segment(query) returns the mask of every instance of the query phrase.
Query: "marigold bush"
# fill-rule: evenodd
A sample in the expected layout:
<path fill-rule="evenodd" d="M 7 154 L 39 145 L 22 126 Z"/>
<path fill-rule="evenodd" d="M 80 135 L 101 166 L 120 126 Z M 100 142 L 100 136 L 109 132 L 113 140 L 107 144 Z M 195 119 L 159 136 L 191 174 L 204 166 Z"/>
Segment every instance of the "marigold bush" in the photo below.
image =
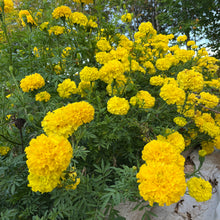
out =
<path fill-rule="evenodd" d="M 125 9 L 117 10 L 112 14 L 110 5 L 113 2 L 83 0 L 67 1 L 62 6 L 59 1 L 31 3 L 29 8 L 28 1 L 14 2 L 4 1 L 4 10 L 0 7 L 1 18 L 0 43 L 1 56 L 0 81 L 2 90 L 1 95 L 1 120 L 0 145 L 6 147 L 0 147 L 0 194 L 1 198 L 0 211 L 1 217 L 7 219 L 96 219 L 116 219 L 120 215 L 113 207 L 126 200 L 135 202 L 146 207 L 157 205 L 162 206 L 177 203 L 186 192 L 187 185 L 190 195 L 200 202 L 210 199 L 212 194 L 210 186 L 207 181 L 195 180 L 193 176 L 198 176 L 200 167 L 205 165 L 205 156 L 220 148 L 220 110 L 219 105 L 220 79 L 218 73 L 218 60 L 209 56 L 205 48 L 201 48 L 184 36 L 165 35 L 158 33 L 150 22 L 142 22 L 136 30 L 131 29 L 134 16 Z M 200 165 L 192 174 L 184 173 L 185 158 L 181 155 L 185 150 L 199 148 Z M 146 208 L 146 215 L 151 215 Z M 203 187 L 208 190 L 204 194 Z M 106 22 L 108 15 L 110 19 Z"/>

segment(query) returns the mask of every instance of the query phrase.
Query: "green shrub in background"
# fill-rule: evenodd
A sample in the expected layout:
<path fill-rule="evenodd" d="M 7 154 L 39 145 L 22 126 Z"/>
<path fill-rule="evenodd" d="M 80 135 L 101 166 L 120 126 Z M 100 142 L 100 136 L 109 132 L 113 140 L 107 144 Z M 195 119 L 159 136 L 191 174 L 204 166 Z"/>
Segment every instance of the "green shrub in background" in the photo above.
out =
<path fill-rule="evenodd" d="M 173 35 L 164 35 L 157 33 L 150 22 L 141 23 L 137 32 L 131 30 L 132 15 L 126 11 L 121 17 L 116 11 L 107 23 L 101 2 L 84 1 L 52 2 L 53 8 L 47 7 L 49 3 L 45 1 L 41 5 L 43 9 L 37 7 L 27 10 L 27 2 L 17 3 L 10 0 L 3 0 L 1 4 L 1 118 L 0 149 L 1 179 L 0 186 L 1 202 L 0 207 L 1 219 L 105 219 L 123 219 L 114 207 L 123 201 L 137 202 L 137 208 L 143 206 L 148 207 L 146 200 L 151 205 L 169 205 L 179 201 L 188 187 L 190 195 L 200 202 L 210 199 L 212 194 L 212 188 L 208 181 L 198 178 L 200 167 L 190 174 L 184 174 L 184 157 L 180 154 L 185 150 L 200 146 L 199 154 L 202 166 L 205 156 L 220 148 L 220 138 L 219 95 L 220 81 L 217 74 L 217 59 L 209 56 L 205 48 L 198 48 L 194 41 L 187 41 L 187 36 L 180 36 L 175 40 Z M 145 216 L 154 214 L 146 211 Z"/>

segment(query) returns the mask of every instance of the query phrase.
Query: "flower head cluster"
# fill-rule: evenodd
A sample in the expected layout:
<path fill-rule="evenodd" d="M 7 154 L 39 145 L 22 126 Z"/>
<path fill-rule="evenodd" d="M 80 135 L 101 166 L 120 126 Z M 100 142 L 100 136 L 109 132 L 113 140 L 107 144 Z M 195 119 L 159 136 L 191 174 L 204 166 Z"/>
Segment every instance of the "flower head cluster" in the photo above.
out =
<path fill-rule="evenodd" d="M 164 82 L 164 78 L 160 75 L 158 76 L 154 76 L 150 78 L 150 85 L 157 86 L 162 86 Z"/>
<path fill-rule="evenodd" d="M 114 58 L 112 57 L 111 53 L 103 52 L 99 52 L 97 53 L 96 53 L 95 57 L 97 62 L 101 64 L 104 64 L 108 62 Z"/>
<path fill-rule="evenodd" d="M 26 22 L 31 25 L 34 26 L 32 25 L 37 25 L 33 18 L 29 12 L 30 11 L 25 10 L 21 10 L 19 13 L 19 17 L 21 20 L 23 28 L 24 26 L 25 28 L 26 24 L 24 20 L 24 16 L 26 21 Z"/>
<path fill-rule="evenodd" d="M 81 81 L 78 86 L 78 94 L 82 96 L 80 97 L 85 97 L 91 92 L 92 92 L 94 86 L 94 82 L 86 81 Z"/>
<path fill-rule="evenodd" d="M 185 90 L 189 90 L 195 92 L 200 92 L 203 88 L 204 84 L 203 75 L 200 73 L 193 70 L 189 70 L 185 69 L 185 70 L 178 73 L 177 77 L 177 81 L 180 87 L 181 88 Z"/>
<path fill-rule="evenodd" d="M 73 0 L 73 2 L 77 3 L 81 3 L 86 4 L 93 3 L 93 0 Z"/>
<path fill-rule="evenodd" d="M 3 1 L 4 7 L 4 12 L 6 13 L 10 13 L 14 8 L 13 1 L 11 0 L 5 0 Z M 2 8 L 0 6 L 0 12 L 2 12 Z"/>
<path fill-rule="evenodd" d="M 70 15 L 69 20 L 70 24 L 77 24 L 81 26 L 86 26 L 88 22 L 88 20 L 86 16 L 87 15 L 82 14 L 84 13 L 78 12 L 74 12 Z"/>
<path fill-rule="evenodd" d="M 162 99 L 165 100 L 168 105 L 173 104 L 179 105 L 183 105 L 184 103 L 185 98 L 185 94 L 184 90 L 172 84 L 167 84 L 163 85 L 160 91 L 160 94 L 159 94 Z"/>
<path fill-rule="evenodd" d="M 52 13 L 53 18 L 57 19 L 60 18 L 69 18 L 71 14 L 72 13 L 70 8 L 67 6 L 62 6 L 55 8 L 53 12 Z"/>
<path fill-rule="evenodd" d="M 112 79 L 116 79 L 122 75 L 123 75 L 125 70 L 123 65 L 120 61 L 116 60 L 111 60 L 103 65 L 99 71 L 99 76 L 101 80 L 107 83 L 110 83 L 114 80 Z"/>
<path fill-rule="evenodd" d="M 71 81 L 71 79 L 65 79 L 62 83 L 58 84 L 58 86 L 57 91 L 60 97 L 63 98 L 68 98 L 72 95 L 70 94 L 75 94 L 77 93 L 77 89 L 76 85 L 74 81 Z"/>
<path fill-rule="evenodd" d="M 50 28 L 48 31 L 50 36 L 53 32 L 55 35 L 60 35 L 64 33 L 65 27 L 61 26 L 54 26 L 50 27 Z"/>
<path fill-rule="evenodd" d="M 138 28 L 140 33 L 143 33 L 147 35 L 156 35 L 156 31 L 153 27 L 152 23 L 148 22 L 144 22 L 140 24 L 139 28 Z"/>
<path fill-rule="evenodd" d="M 7 154 L 10 150 L 10 148 L 6 146 L 0 146 L 0 155 L 3 156 Z"/>
<path fill-rule="evenodd" d="M 38 101 L 43 101 L 48 102 L 49 101 L 51 96 L 47 91 L 42 91 L 44 92 L 41 92 L 37 94 L 36 93 L 35 100 Z"/>
<path fill-rule="evenodd" d="M 94 118 L 94 110 L 93 106 L 88 103 L 89 102 L 82 101 L 80 102 L 71 103 L 63 107 L 57 109 L 52 112 L 48 112 L 41 123 L 42 126 L 47 135 L 55 134 L 66 137 L 70 136 L 76 130 L 83 124 L 91 122 Z"/>
<path fill-rule="evenodd" d="M 152 207 L 154 202 L 158 203 L 160 206 L 164 206 L 165 203 L 168 206 L 179 201 L 184 194 L 186 189 L 185 176 L 183 169 L 178 166 L 174 164 L 167 164 L 160 162 L 152 162 L 148 164 L 143 164 L 140 169 L 136 176 L 140 184 L 138 185 L 140 195 L 142 196 L 145 201 L 149 201 L 149 203 Z"/>
<path fill-rule="evenodd" d="M 30 173 L 28 178 L 29 182 L 28 186 L 32 188 L 33 191 L 38 191 L 42 193 L 52 191 L 59 183 L 62 172 L 65 171 L 69 164 L 72 157 L 73 152 L 72 147 L 68 140 L 61 136 L 54 135 L 48 136 L 42 134 L 36 138 L 31 140 L 28 147 L 24 150 L 27 156 L 27 165 Z M 47 183 L 47 185 L 44 184 Z"/>
<path fill-rule="evenodd" d="M 29 92 L 29 90 L 33 91 L 34 89 L 38 89 L 42 88 L 45 84 L 44 78 L 39 74 L 38 73 L 34 73 L 36 74 L 29 75 L 24 78 L 20 81 L 20 86 L 24 93 L 25 92 Z"/>
<path fill-rule="evenodd" d="M 121 16 L 121 21 L 126 23 L 127 22 L 131 22 L 132 18 L 132 14 L 131 13 L 127 13 Z"/>
<path fill-rule="evenodd" d="M 157 59 L 156 63 L 156 67 L 158 70 L 165 71 L 169 69 L 171 67 L 172 63 L 166 58 L 159 58 L 161 59 Z"/>
<path fill-rule="evenodd" d="M 140 90 L 136 95 L 136 96 L 131 97 L 130 102 L 132 105 L 136 105 L 136 104 L 140 107 L 138 108 L 142 108 L 146 109 L 154 107 L 155 103 L 155 98 L 151 96 L 152 95 L 148 92 L 143 90 Z"/>
<path fill-rule="evenodd" d="M 108 112 L 112 113 L 110 114 L 121 115 L 125 115 L 127 114 L 129 109 L 130 109 L 129 102 L 124 98 L 122 98 L 114 96 L 115 97 L 110 98 L 107 103 L 107 108 Z"/>
<path fill-rule="evenodd" d="M 156 70 L 154 66 L 150 61 L 147 61 L 142 65 L 147 69 L 147 73 L 152 74 L 156 73 Z"/>
<path fill-rule="evenodd" d="M 187 186 L 189 191 L 189 195 L 194 198 L 195 198 L 197 202 L 203 202 L 208 200 L 211 199 L 212 195 L 212 187 L 210 183 L 201 178 L 193 177 L 191 179 L 187 181 Z"/>
<path fill-rule="evenodd" d="M 200 103 L 204 105 L 206 106 L 204 107 L 213 108 L 217 106 L 219 102 L 219 98 L 215 95 L 211 94 L 207 92 L 202 92 L 199 94 L 200 96 L 199 100 L 198 98 L 198 103 Z"/>
<path fill-rule="evenodd" d="M 185 118 L 181 117 L 175 117 L 173 120 L 178 126 L 183 127 L 187 124 L 187 122 Z"/>
<path fill-rule="evenodd" d="M 98 79 L 99 79 L 99 72 L 97 68 L 93 67 L 90 67 L 86 66 L 81 70 L 80 75 L 81 82 L 82 81 L 94 81 Z"/>
<path fill-rule="evenodd" d="M 185 35 L 181 35 L 183 36 L 178 36 L 177 39 L 178 42 L 183 42 L 187 40 L 187 36 Z"/>
<path fill-rule="evenodd" d="M 103 51 L 107 51 L 111 50 L 111 46 L 109 42 L 109 41 L 106 40 L 106 38 L 102 38 L 97 42 L 97 46 L 99 50 Z"/>

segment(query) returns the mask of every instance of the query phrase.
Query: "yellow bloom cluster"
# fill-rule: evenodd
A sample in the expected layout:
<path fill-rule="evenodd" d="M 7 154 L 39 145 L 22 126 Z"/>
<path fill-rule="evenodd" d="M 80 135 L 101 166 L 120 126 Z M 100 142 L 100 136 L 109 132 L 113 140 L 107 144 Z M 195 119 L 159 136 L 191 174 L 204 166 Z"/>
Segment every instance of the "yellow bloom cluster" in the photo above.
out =
<path fill-rule="evenodd" d="M 203 89 L 204 83 L 203 75 L 200 73 L 193 70 L 188 70 L 186 69 L 178 73 L 177 77 L 177 81 L 180 87 L 181 88 L 185 90 L 189 90 L 195 92 L 199 92 Z"/>
<path fill-rule="evenodd" d="M 34 89 L 38 89 L 42 88 L 45 84 L 44 78 L 39 74 L 37 73 L 33 74 L 27 76 L 20 81 L 20 86 L 24 93 L 25 92 L 29 92 L 29 90 L 33 91 Z"/>
<path fill-rule="evenodd" d="M 188 41 L 187 44 L 188 47 L 191 46 L 195 45 L 195 41 Z"/>
<path fill-rule="evenodd" d="M 62 6 L 55 8 L 53 12 L 52 13 L 53 18 L 57 19 L 60 18 L 69 18 L 71 14 L 72 13 L 70 8 L 67 6 Z"/>
<path fill-rule="evenodd" d="M 143 33 L 147 35 L 156 35 L 157 32 L 156 31 L 153 27 L 151 23 L 149 22 L 144 22 L 140 24 L 139 28 L 138 28 L 140 33 Z"/>
<path fill-rule="evenodd" d="M 178 36 L 177 39 L 178 42 L 183 42 L 187 40 L 187 36 L 185 35 L 181 35 L 183 36 Z"/>
<path fill-rule="evenodd" d="M 114 80 L 112 79 L 116 79 L 122 75 L 123 75 L 125 70 L 123 65 L 120 61 L 116 60 L 111 60 L 103 65 L 99 71 L 99 76 L 101 80 L 109 84 L 110 83 Z"/>
<path fill-rule="evenodd" d="M 220 135 L 220 126 L 219 126 L 214 122 L 216 121 L 212 118 L 211 114 L 207 113 L 202 113 L 204 114 L 196 114 L 194 118 L 194 121 L 196 125 L 199 129 L 200 132 L 203 132 L 208 134 L 209 136 L 214 138 L 215 137 Z"/>
<path fill-rule="evenodd" d="M 101 64 L 104 64 L 108 62 L 114 58 L 112 57 L 111 53 L 103 52 L 99 52 L 97 53 L 96 53 L 95 57 L 97 62 Z"/>
<path fill-rule="evenodd" d="M 184 90 L 172 84 L 166 84 L 161 87 L 160 94 L 159 94 L 162 99 L 166 101 L 166 103 L 170 105 L 170 104 L 183 105 L 185 100 L 185 94 Z"/>
<path fill-rule="evenodd" d="M 10 148 L 6 146 L 0 146 L 0 155 L 3 156 L 7 154 L 10 150 Z"/>
<path fill-rule="evenodd" d="M 149 70 L 147 71 L 149 74 L 153 74 L 156 73 L 156 70 L 154 66 L 150 61 L 147 61 L 142 65 L 147 69 Z"/>
<path fill-rule="evenodd" d="M 82 14 L 84 13 L 78 12 L 74 12 L 70 15 L 69 20 L 70 24 L 77 24 L 82 26 L 86 26 L 88 22 L 88 20 L 86 16 L 87 15 Z"/>
<path fill-rule="evenodd" d="M 85 66 L 80 72 L 80 77 L 81 81 L 94 81 L 99 79 L 99 72 L 97 68 L 93 67 L 91 67 Z"/>
<path fill-rule="evenodd" d="M 219 98 L 215 95 L 211 94 L 207 92 L 202 92 L 199 94 L 200 96 L 199 100 L 198 98 L 198 103 L 200 103 L 204 105 L 206 106 L 204 107 L 213 108 L 217 106 L 219 102 Z"/>
<path fill-rule="evenodd" d="M 154 107 L 155 103 L 155 98 L 151 96 L 151 94 L 149 92 L 141 90 L 142 91 L 139 91 L 136 95 L 136 96 L 131 97 L 130 101 L 131 105 L 136 105 L 136 104 L 140 107 L 138 108 L 142 108 L 146 109 Z"/>
<path fill-rule="evenodd" d="M 81 97 L 85 97 L 91 92 L 92 92 L 94 84 L 94 82 L 86 81 L 81 81 L 78 86 L 78 94 L 82 95 L 81 96 Z"/>
<path fill-rule="evenodd" d="M 42 91 L 44 92 L 41 92 L 37 94 L 36 93 L 35 100 L 38 101 L 43 101 L 48 102 L 50 100 L 51 96 L 47 91 Z"/>
<path fill-rule="evenodd" d="M 193 177 L 191 179 L 187 181 L 187 185 L 189 193 L 190 196 L 196 199 L 197 202 L 203 202 L 208 200 L 211 199 L 212 195 L 212 187 L 210 183 L 201 178 Z"/>
<path fill-rule="evenodd" d="M 121 21 L 124 22 L 131 22 L 132 18 L 132 14 L 131 13 L 127 13 L 121 16 Z"/>
<path fill-rule="evenodd" d="M 3 0 L 4 10 L 5 13 L 9 13 L 13 11 L 12 10 L 14 9 L 13 1 L 11 0 Z M 2 8 L 0 6 L 0 12 L 2 12 Z"/>
<path fill-rule="evenodd" d="M 129 112 L 128 111 L 130 108 L 129 102 L 124 98 L 122 98 L 114 96 L 115 97 L 110 98 L 107 103 L 107 108 L 108 112 L 112 113 L 110 114 L 121 115 L 125 115 Z"/>
<path fill-rule="evenodd" d="M 30 173 L 28 177 L 29 182 L 28 186 L 32 188 L 32 191 L 36 192 L 38 191 L 42 193 L 51 191 L 59 184 L 61 175 L 63 171 L 65 171 L 69 164 L 72 157 L 73 152 L 72 147 L 68 140 L 61 136 L 54 135 L 48 136 L 42 134 L 36 138 L 31 140 L 28 147 L 24 150 L 27 156 L 27 165 Z"/>
<path fill-rule="evenodd" d="M 154 76 L 150 78 L 150 85 L 157 86 L 162 86 L 164 82 L 164 78 L 160 75 L 156 76 Z"/>
<path fill-rule="evenodd" d="M 55 35 L 60 35 L 64 33 L 65 27 L 61 26 L 54 26 L 50 27 L 50 28 L 48 31 L 50 36 L 53 32 Z"/>
<path fill-rule="evenodd" d="M 183 127 L 187 124 L 187 122 L 185 118 L 181 117 L 175 117 L 173 120 L 178 126 Z"/>
<path fill-rule="evenodd" d="M 102 38 L 97 42 L 97 46 L 99 50 L 103 51 L 107 51 L 111 50 L 111 46 L 109 42 L 109 41 L 106 40 L 106 38 Z"/>
<path fill-rule="evenodd" d="M 26 24 L 23 18 L 24 16 L 26 19 L 25 18 L 26 22 L 32 25 L 36 25 L 37 27 L 37 25 L 33 18 L 29 12 L 30 11 L 25 10 L 21 10 L 19 13 L 19 17 L 21 20 L 23 28 L 24 26 L 25 28 Z"/>
<path fill-rule="evenodd" d="M 165 58 L 159 58 L 161 59 L 157 59 L 156 64 L 156 68 L 159 70 L 164 71 L 168 70 L 171 66 L 172 64 L 170 61 Z"/>
<path fill-rule="evenodd" d="M 176 166 L 174 163 L 170 164 L 166 164 L 162 162 L 150 162 L 152 163 L 143 164 L 140 168 L 139 172 L 137 174 L 137 178 L 139 183 L 140 183 L 138 187 L 140 195 L 142 196 L 145 201 L 149 201 L 149 203 L 152 207 L 154 202 L 158 203 L 160 206 L 164 206 L 165 203 L 168 206 L 179 201 L 184 194 L 186 189 L 185 176 L 184 172 L 182 167 Z"/>
<path fill-rule="evenodd" d="M 48 112 L 41 123 L 43 129 L 47 135 L 55 134 L 58 135 L 63 136 L 67 138 L 68 136 L 72 135 L 74 131 L 78 129 L 78 127 L 82 125 L 83 124 L 91 122 L 94 118 L 94 109 L 92 105 L 87 102 L 83 101 L 79 102 L 71 103 L 63 107 L 57 109 L 52 112 Z"/>
<path fill-rule="evenodd" d="M 202 151 L 204 155 L 203 156 L 211 154 L 214 150 L 214 142 L 212 141 L 202 141 L 201 144 L 202 149 L 199 151 L 199 156 L 201 152 Z"/>
<path fill-rule="evenodd" d="M 58 86 L 57 91 L 60 97 L 63 98 L 68 98 L 72 95 L 70 94 L 77 94 L 77 89 L 76 85 L 74 81 L 71 81 L 71 79 L 65 79 L 62 83 L 58 84 Z"/>

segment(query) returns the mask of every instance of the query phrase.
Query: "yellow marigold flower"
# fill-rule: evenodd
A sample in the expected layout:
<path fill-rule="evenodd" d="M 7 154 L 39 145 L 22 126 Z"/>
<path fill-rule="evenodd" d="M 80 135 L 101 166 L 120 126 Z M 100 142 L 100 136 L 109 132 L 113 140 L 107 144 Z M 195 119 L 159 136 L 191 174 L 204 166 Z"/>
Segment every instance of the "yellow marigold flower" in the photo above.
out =
<path fill-rule="evenodd" d="M 195 45 L 195 41 L 188 41 L 187 44 L 188 47 L 191 46 Z"/>
<path fill-rule="evenodd" d="M 13 95 L 11 94 L 9 94 L 5 97 L 8 99 Z"/>
<path fill-rule="evenodd" d="M 202 92 L 199 94 L 200 96 L 199 100 L 198 98 L 198 103 L 200 103 L 204 105 L 209 108 L 214 108 L 218 105 L 219 101 L 219 98 L 215 95 L 211 94 L 207 92 Z"/>
<path fill-rule="evenodd" d="M 27 156 L 27 162 L 26 162 L 30 173 L 31 173 L 38 176 L 46 176 L 54 173 L 55 174 L 61 175 L 64 170 L 68 167 L 71 159 L 72 158 L 73 150 L 71 145 L 67 139 L 61 136 L 54 135 L 48 136 L 41 134 L 42 135 L 38 136 L 30 141 L 29 146 L 25 148 L 25 152 Z"/>
<path fill-rule="evenodd" d="M 185 148 L 185 142 L 183 136 L 177 131 L 175 132 L 174 132 L 170 134 L 166 137 L 166 141 L 167 141 L 176 147 L 176 149 L 180 154 Z"/>
<path fill-rule="evenodd" d="M 4 10 L 5 13 L 9 13 L 13 11 L 12 10 L 14 9 L 13 1 L 11 0 L 3 0 Z M 0 12 L 2 12 L 2 8 L 0 6 Z"/>
<path fill-rule="evenodd" d="M 178 87 L 171 84 L 166 84 L 161 87 L 160 94 L 159 94 L 160 96 L 168 105 L 173 104 L 179 105 L 183 105 L 185 100 L 185 94 L 184 90 Z"/>
<path fill-rule="evenodd" d="M 94 21 L 91 19 L 90 19 L 87 24 L 87 26 L 93 28 L 97 28 L 98 26 L 98 24 Z"/>
<path fill-rule="evenodd" d="M 145 74 L 146 72 L 144 68 L 140 66 L 138 62 L 135 60 L 131 60 L 131 62 L 129 66 L 129 70 L 127 71 L 134 71 L 132 72 L 139 71 Z"/>
<path fill-rule="evenodd" d="M 140 195 L 142 196 L 145 201 L 149 201 L 149 203 L 152 207 L 154 202 L 159 204 L 159 206 L 164 206 L 165 203 L 168 206 L 179 201 L 184 194 L 186 190 L 185 175 L 183 169 L 173 163 L 168 165 L 160 162 L 151 162 L 149 165 L 143 164 L 140 169 L 136 176 L 138 180 L 136 182 L 140 183 L 138 187 Z"/>
<path fill-rule="evenodd" d="M 100 64 L 104 64 L 108 62 L 113 59 L 112 54 L 110 53 L 103 52 L 99 52 L 97 53 L 96 53 L 95 57 L 97 62 Z"/>
<path fill-rule="evenodd" d="M 101 80 L 109 84 L 110 83 L 114 80 L 112 79 L 116 79 L 122 75 L 123 75 L 125 70 L 123 65 L 120 61 L 116 60 L 111 60 L 103 65 L 99 71 L 99 76 Z"/>
<path fill-rule="evenodd" d="M 55 35 L 60 35 L 64 33 L 65 27 L 61 26 L 54 26 L 50 27 L 50 28 L 48 31 L 50 36 L 53 32 Z"/>
<path fill-rule="evenodd" d="M 131 50 L 134 44 L 134 42 L 130 40 L 124 35 L 117 34 L 119 35 L 117 35 L 119 38 L 118 46 L 119 46 L 126 48 L 129 52 Z"/>
<path fill-rule="evenodd" d="M 177 39 L 178 42 L 183 42 L 187 40 L 187 36 L 185 35 L 181 35 L 183 36 L 178 36 Z"/>
<path fill-rule="evenodd" d="M 132 105 L 136 105 L 136 103 L 139 107 L 140 108 L 148 109 L 149 108 L 153 108 L 155 104 L 155 98 L 151 96 L 151 94 L 150 93 L 146 91 L 140 90 L 133 99 L 131 98 L 130 102 Z"/>
<path fill-rule="evenodd" d="M 10 148 L 5 146 L 1 146 L 0 149 L 0 155 L 3 156 L 7 154 L 10 150 Z"/>
<path fill-rule="evenodd" d="M 6 120 L 9 120 L 10 119 L 12 115 L 11 114 L 7 114 L 9 115 L 6 115 Z"/>
<path fill-rule="evenodd" d="M 164 71 L 168 70 L 171 66 L 172 64 L 168 59 L 164 58 L 159 58 L 161 59 L 157 59 L 156 64 L 156 68 L 159 70 Z"/>
<path fill-rule="evenodd" d="M 208 56 L 208 51 L 207 53 L 206 48 L 201 48 L 198 52 L 198 56 L 202 56 L 200 57 L 204 56 Z"/>
<path fill-rule="evenodd" d="M 98 50 L 99 49 L 102 51 L 107 51 L 111 50 L 111 46 L 109 42 L 109 41 L 106 40 L 106 38 L 101 38 L 97 43 Z"/>
<path fill-rule="evenodd" d="M 181 117 L 175 117 L 173 120 L 178 126 L 183 127 L 187 124 L 187 122 L 185 118 Z"/>
<path fill-rule="evenodd" d="M 139 28 L 138 28 L 140 32 L 148 35 L 152 35 L 152 36 L 156 35 L 157 32 L 156 31 L 153 27 L 152 23 L 148 22 L 144 22 L 140 24 Z"/>
<path fill-rule="evenodd" d="M 128 23 L 131 22 L 133 14 L 129 13 L 127 13 L 121 16 L 121 21 L 126 23 L 127 21 Z"/>
<path fill-rule="evenodd" d="M 202 115 L 195 115 L 194 120 L 195 123 L 198 128 L 199 128 L 200 132 L 202 132 L 206 133 L 211 137 L 215 137 L 219 135 L 220 135 L 220 128 L 219 126 L 215 124 L 215 120 L 212 118 L 211 114 L 207 113 L 203 113 Z"/>
<path fill-rule="evenodd" d="M 67 6 L 62 6 L 55 8 L 53 12 L 52 13 L 53 18 L 57 19 L 60 18 L 69 18 L 71 14 L 72 13 L 70 8 Z"/>
<path fill-rule="evenodd" d="M 178 73 L 177 77 L 177 81 L 180 87 L 181 88 L 185 90 L 189 90 L 195 92 L 199 92 L 203 89 L 204 83 L 203 75 L 200 73 L 193 70 L 188 70 L 186 69 Z"/>
<path fill-rule="evenodd" d="M 154 66 L 150 61 L 147 61 L 142 65 L 148 70 L 147 73 L 152 74 L 156 73 L 156 70 Z"/>
<path fill-rule="evenodd" d="M 64 50 L 63 48 L 62 55 L 61 54 L 62 58 L 66 58 L 65 57 L 69 56 L 69 52 L 71 49 L 71 47 L 66 47 Z"/>
<path fill-rule="evenodd" d="M 25 92 L 29 92 L 29 90 L 33 91 L 34 89 L 38 89 L 42 88 L 45 84 L 44 78 L 39 74 L 38 73 L 34 73 L 36 74 L 29 75 L 24 78 L 20 81 L 20 86 L 24 93 Z"/>
<path fill-rule="evenodd" d="M 36 25 L 37 27 L 37 25 L 33 18 L 29 12 L 30 11 L 25 10 L 21 10 L 19 13 L 19 17 L 21 20 L 23 28 L 24 26 L 25 28 L 26 24 L 23 19 L 25 17 L 26 18 L 26 22 L 32 25 Z"/>
<path fill-rule="evenodd" d="M 142 159 L 148 164 L 150 164 L 152 162 L 160 162 L 166 164 L 175 164 L 183 169 L 185 160 L 185 158 L 181 155 L 180 154 L 179 150 L 171 143 L 166 141 L 160 140 L 152 140 L 144 146 L 144 148 L 142 152 Z"/>
<path fill-rule="evenodd" d="M 195 177 L 192 177 L 191 179 L 187 181 L 187 186 L 189 191 L 189 195 L 194 198 L 195 198 L 197 202 L 203 202 L 208 200 L 211 199 L 212 195 L 212 187 L 209 181 L 205 181 L 204 179 Z"/>
<path fill-rule="evenodd" d="M 192 50 L 178 49 L 174 51 L 174 57 L 180 61 L 182 61 L 184 63 L 192 59 L 195 54 L 195 51 Z"/>
<path fill-rule="evenodd" d="M 69 20 L 70 24 L 77 24 L 82 26 L 86 26 L 88 22 L 88 20 L 86 16 L 87 15 L 82 14 L 84 13 L 78 12 L 74 12 L 70 15 Z"/>
<path fill-rule="evenodd" d="M 48 102 L 49 101 L 51 96 L 47 91 L 42 91 L 44 92 L 41 92 L 37 94 L 36 93 L 35 100 L 38 101 L 43 101 Z"/>
<path fill-rule="evenodd" d="M 205 157 L 207 154 L 206 150 L 202 149 L 203 150 L 199 150 L 198 153 L 200 157 Z"/>
<path fill-rule="evenodd" d="M 80 77 L 81 81 L 95 81 L 99 79 L 99 72 L 97 68 L 93 67 L 91 67 L 85 66 L 80 72 Z"/>
<path fill-rule="evenodd" d="M 124 98 L 122 98 L 114 96 L 115 97 L 110 98 L 107 103 L 107 108 L 108 112 L 112 113 L 110 114 L 121 115 L 125 115 L 129 112 L 128 111 L 130 108 L 129 102 Z"/>
<path fill-rule="evenodd" d="M 197 49 L 199 47 L 196 45 L 191 46 L 192 49 Z"/>
<path fill-rule="evenodd" d="M 68 98 L 72 95 L 70 94 L 75 94 L 77 93 L 77 89 L 76 84 L 73 80 L 72 82 L 71 79 L 65 79 L 62 83 L 58 84 L 58 86 L 57 91 L 60 97 L 63 98 Z"/>
<path fill-rule="evenodd" d="M 66 137 L 66 138 L 73 134 L 74 131 L 78 129 L 78 127 L 85 123 L 87 123 L 91 122 L 94 118 L 94 107 L 87 102 L 83 101 L 80 102 L 77 102 L 66 105 L 68 106 L 62 107 L 57 109 L 52 112 L 48 112 L 41 123 L 42 126 L 47 135 L 54 134 L 60 135 Z"/>
<path fill-rule="evenodd" d="M 204 150 L 206 152 L 206 156 L 207 155 L 211 154 L 214 150 L 214 146 L 215 146 L 213 141 L 203 141 L 201 142 L 202 150 Z"/>
<path fill-rule="evenodd" d="M 49 22 L 43 22 L 39 27 L 42 32 L 45 28 L 46 30 L 49 24 Z"/>
<path fill-rule="evenodd" d="M 160 75 L 158 76 L 154 76 L 150 78 L 150 85 L 157 86 L 162 86 L 164 82 L 164 78 Z"/>
<path fill-rule="evenodd" d="M 128 61 L 129 65 L 130 68 L 130 62 L 128 60 L 129 52 L 126 48 L 119 46 L 118 46 L 116 50 L 111 50 L 110 53 L 111 54 L 113 58 L 111 59 L 117 59 L 123 62 L 124 62 Z"/>

